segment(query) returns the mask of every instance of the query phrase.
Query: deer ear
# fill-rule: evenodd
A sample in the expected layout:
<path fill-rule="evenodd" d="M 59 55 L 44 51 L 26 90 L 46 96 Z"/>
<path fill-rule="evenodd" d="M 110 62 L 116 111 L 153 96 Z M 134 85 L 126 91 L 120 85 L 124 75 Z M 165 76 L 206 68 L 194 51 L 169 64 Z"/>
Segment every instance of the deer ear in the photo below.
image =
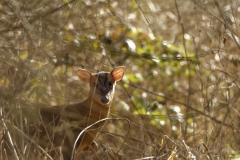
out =
<path fill-rule="evenodd" d="M 90 82 L 91 77 L 91 73 L 84 69 L 80 69 L 79 67 L 78 71 L 78 75 L 81 80 L 85 82 Z"/>
<path fill-rule="evenodd" d="M 124 74 L 125 67 L 124 66 L 120 66 L 116 68 L 111 72 L 111 73 L 115 81 L 119 81 L 123 78 Z"/>

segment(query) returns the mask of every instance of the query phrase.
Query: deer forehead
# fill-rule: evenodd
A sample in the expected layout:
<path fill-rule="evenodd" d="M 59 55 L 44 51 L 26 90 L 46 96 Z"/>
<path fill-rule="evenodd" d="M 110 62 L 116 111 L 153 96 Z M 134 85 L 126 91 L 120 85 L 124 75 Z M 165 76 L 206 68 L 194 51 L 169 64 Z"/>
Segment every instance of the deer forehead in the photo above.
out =
<path fill-rule="evenodd" d="M 100 82 L 101 84 L 105 84 L 105 83 L 113 80 L 113 78 L 111 74 L 109 73 L 111 72 L 98 72 L 100 73 L 96 73 L 92 74 L 91 81 L 94 82 Z"/>

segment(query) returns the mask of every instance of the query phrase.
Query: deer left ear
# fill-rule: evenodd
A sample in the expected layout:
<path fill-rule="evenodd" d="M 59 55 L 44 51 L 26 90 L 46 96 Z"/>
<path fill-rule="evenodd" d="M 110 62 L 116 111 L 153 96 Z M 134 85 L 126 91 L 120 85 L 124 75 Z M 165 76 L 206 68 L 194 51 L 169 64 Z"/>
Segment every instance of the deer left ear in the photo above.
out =
<path fill-rule="evenodd" d="M 85 82 L 90 82 L 91 77 L 91 73 L 84 69 L 80 69 L 79 67 L 78 71 L 78 75 L 81 80 Z"/>
<path fill-rule="evenodd" d="M 111 73 L 115 81 L 119 81 L 123 78 L 124 74 L 125 68 L 124 66 L 118 66 L 120 67 L 116 67 Z"/>

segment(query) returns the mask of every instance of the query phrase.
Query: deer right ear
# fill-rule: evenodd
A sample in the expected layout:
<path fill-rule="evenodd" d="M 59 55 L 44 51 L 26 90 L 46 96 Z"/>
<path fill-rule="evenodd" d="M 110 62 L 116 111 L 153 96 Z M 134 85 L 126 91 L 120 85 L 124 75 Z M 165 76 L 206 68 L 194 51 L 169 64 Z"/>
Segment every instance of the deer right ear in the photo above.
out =
<path fill-rule="evenodd" d="M 78 71 L 78 75 L 81 80 L 85 82 L 90 82 L 91 77 L 91 73 L 84 69 L 80 69 L 79 67 Z"/>
<path fill-rule="evenodd" d="M 124 66 L 120 66 L 116 68 L 111 72 L 111 73 L 115 81 L 119 81 L 123 78 L 124 74 L 125 67 Z"/>

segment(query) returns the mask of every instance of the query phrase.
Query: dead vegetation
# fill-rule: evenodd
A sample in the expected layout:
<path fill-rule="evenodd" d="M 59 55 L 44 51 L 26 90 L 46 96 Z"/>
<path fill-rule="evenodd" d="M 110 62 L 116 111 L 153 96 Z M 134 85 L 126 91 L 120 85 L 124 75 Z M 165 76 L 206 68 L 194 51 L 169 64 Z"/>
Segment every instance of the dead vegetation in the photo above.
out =
<path fill-rule="evenodd" d="M 74 0 L 70 1 L 24 0 L 6 0 L 0 2 L 0 92 L 1 140 L 0 159 L 51 159 L 46 148 L 39 148 L 38 142 L 28 136 L 33 122 L 39 123 L 35 109 L 43 106 L 60 105 L 83 101 L 87 96 L 89 87 L 79 81 L 77 77 L 77 68 L 85 68 L 91 71 L 110 70 L 115 66 L 122 65 L 126 67 L 126 74 L 122 82 L 117 85 L 117 92 L 111 107 L 111 118 L 96 139 L 99 145 L 96 159 L 205 159 L 209 160 L 218 159 L 238 159 L 240 147 L 239 129 L 240 123 L 239 90 L 239 14 L 239 2 L 230 0 L 225 1 L 217 0 L 180 0 L 160 1 L 156 0 L 146 1 L 126 1 L 96 1 Z M 60 152 L 60 148 L 54 148 Z"/>

